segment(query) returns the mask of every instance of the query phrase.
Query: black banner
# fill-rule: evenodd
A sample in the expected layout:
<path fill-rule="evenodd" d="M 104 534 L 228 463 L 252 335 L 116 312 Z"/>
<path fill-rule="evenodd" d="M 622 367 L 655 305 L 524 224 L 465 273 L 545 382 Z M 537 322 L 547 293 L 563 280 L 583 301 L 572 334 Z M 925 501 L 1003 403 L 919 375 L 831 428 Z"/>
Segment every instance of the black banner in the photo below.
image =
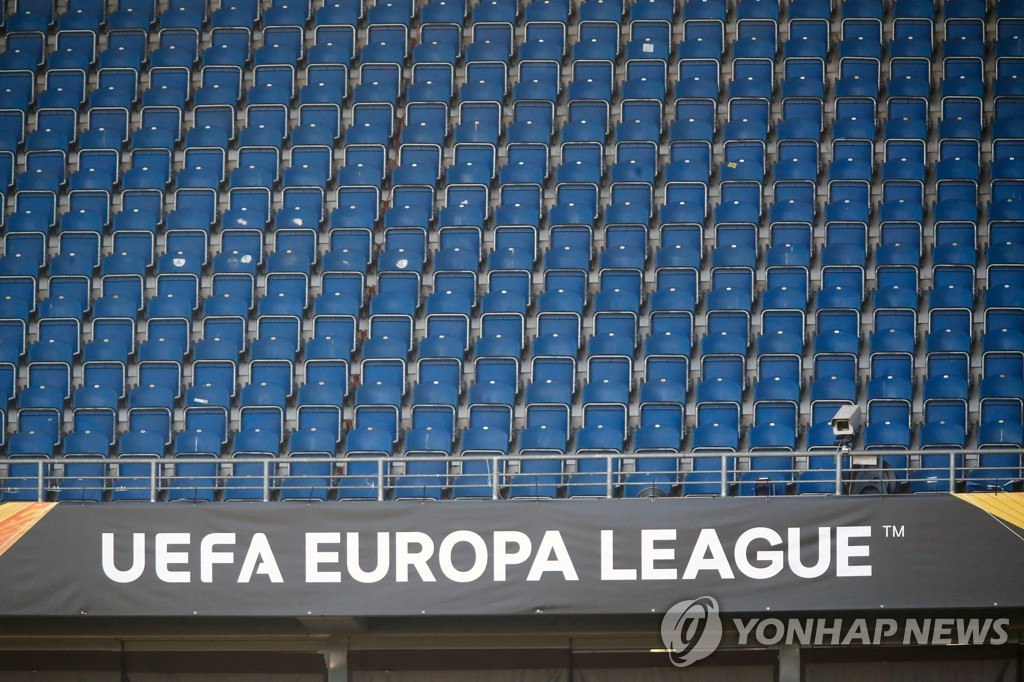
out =
<path fill-rule="evenodd" d="M 6 615 L 201 616 L 313 616 L 661 613 L 678 600 L 713 594 L 724 612 L 807 612 L 884 609 L 1024 607 L 1024 540 L 1018 519 L 1024 519 L 1024 494 L 1006 495 L 625 500 L 524 503 L 347 503 L 295 506 L 288 504 L 128 505 L 0 504 L 0 612 Z"/>

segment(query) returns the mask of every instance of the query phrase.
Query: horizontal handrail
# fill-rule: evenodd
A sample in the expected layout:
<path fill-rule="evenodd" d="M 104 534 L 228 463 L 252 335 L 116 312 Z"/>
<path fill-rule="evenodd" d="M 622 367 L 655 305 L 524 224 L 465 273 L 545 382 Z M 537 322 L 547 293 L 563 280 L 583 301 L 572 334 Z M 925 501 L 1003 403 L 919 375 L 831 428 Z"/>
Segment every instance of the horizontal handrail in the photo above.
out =
<path fill-rule="evenodd" d="M 1007 490 L 1021 483 L 1022 448 L 960 450 L 911 450 L 703 452 L 662 451 L 565 453 L 533 450 L 512 454 L 479 451 L 456 455 L 435 451 L 398 455 L 363 453 L 347 456 L 236 457 L 190 454 L 169 458 L 126 456 L 111 458 L 78 455 L 54 459 L 29 455 L 0 458 L 0 499 L 90 501 L 118 500 L 155 501 L 161 499 L 191 501 L 222 499 L 264 501 L 274 499 L 360 499 L 523 498 L 664 496 L 669 494 L 712 496 L 779 495 L 809 493 L 832 495 Z M 790 458 L 790 467 L 753 468 L 759 458 Z M 923 467 L 921 457 L 928 457 L 930 463 Z M 809 456 L 819 460 L 810 468 Z M 820 466 L 825 458 L 832 466 Z"/>

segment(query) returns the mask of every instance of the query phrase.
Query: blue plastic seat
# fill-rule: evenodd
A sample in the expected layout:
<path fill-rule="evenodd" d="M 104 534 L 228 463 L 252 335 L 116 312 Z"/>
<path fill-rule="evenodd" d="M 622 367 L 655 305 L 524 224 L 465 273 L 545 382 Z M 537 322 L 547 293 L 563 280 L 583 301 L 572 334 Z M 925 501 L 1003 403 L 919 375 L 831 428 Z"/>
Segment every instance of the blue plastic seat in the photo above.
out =
<path fill-rule="evenodd" d="M 622 18 L 624 12 L 624 8 L 622 0 L 587 0 L 578 7 L 580 21 L 612 21 L 618 23 Z"/>
<path fill-rule="evenodd" d="M 774 63 L 769 59 L 757 58 L 753 59 L 743 58 L 734 59 L 733 77 L 728 87 L 728 96 L 732 98 L 743 97 L 771 99 L 774 87 Z"/>
<path fill-rule="evenodd" d="M 493 61 L 507 64 L 512 55 L 513 47 L 513 21 L 507 21 L 499 17 L 489 18 L 485 20 L 476 19 L 473 24 L 472 35 L 472 41 L 466 48 L 465 52 L 466 62 L 484 62 Z M 485 3 L 481 3 L 478 7 L 474 8 L 474 19 L 477 15 L 478 10 L 486 12 Z M 511 9 L 514 13 L 516 8 L 512 5 Z M 491 0 L 496 3 L 501 0 Z"/>
<path fill-rule="evenodd" d="M 709 402 L 699 402 L 697 406 L 697 425 L 693 433 L 693 452 L 712 451 L 736 451 L 739 443 L 739 412 L 738 405 L 731 403 Z M 687 478 L 687 483 L 700 483 L 701 485 L 688 486 L 688 491 L 683 494 L 704 493 L 719 494 L 722 479 L 720 459 L 711 457 L 702 457 L 694 460 L 694 468 L 703 472 L 704 476 L 696 476 L 692 479 Z"/>
<path fill-rule="evenodd" d="M 888 86 L 889 96 L 906 97 L 919 97 L 928 98 L 931 90 L 931 72 L 929 59 L 922 57 L 897 57 L 891 60 Z"/>
<path fill-rule="evenodd" d="M 518 7 L 516 3 L 509 2 L 502 0 L 487 0 L 480 3 L 473 9 L 472 18 L 474 23 L 489 22 L 505 22 L 511 24 L 515 23 L 518 13 Z"/>
<path fill-rule="evenodd" d="M 855 401 L 857 393 L 857 378 L 855 360 L 853 355 L 843 354 L 819 353 L 815 356 L 814 365 L 814 374 L 815 378 L 812 383 L 810 396 L 812 401 Z"/>
<path fill-rule="evenodd" d="M 877 120 L 876 115 L 876 106 L 873 99 L 874 95 L 869 94 L 865 96 L 843 96 L 836 99 L 836 112 L 832 130 L 834 139 L 847 138 L 874 140 Z"/>
<path fill-rule="evenodd" d="M 622 112 L 622 120 L 616 127 L 616 136 L 620 145 L 626 144 L 630 141 L 649 143 L 656 143 L 660 138 L 661 132 L 662 106 L 660 102 L 653 100 L 647 99 L 624 102 Z M 616 177 L 613 169 L 612 181 L 627 179 Z M 620 160 L 619 154 L 615 156 Z M 658 164 L 654 164 L 655 170 Z"/>
<path fill-rule="evenodd" d="M 882 54 L 882 25 L 881 18 L 872 12 L 866 16 L 852 16 L 846 15 L 842 22 L 842 35 L 840 43 L 840 54 L 841 58 L 858 57 L 880 59 Z"/>
<path fill-rule="evenodd" d="M 407 53 L 408 35 L 408 28 L 402 24 L 386 23 L 367 26 L 367 42 L 360 53 L 359 58 L 360 64 L 386 63 L 403 64 Z"/>
<path fill-rule="evenodd" d="M 530 447 L 520 451 L 524 455 L 538 457 L 537 459 L 519 460 L 519 471 L 507 477 L 508 483 L 508 495 L 510 499 L 553 499 L 557 497 L 563 480 L 562 463 L 560 457 L 543 457 L 548 454 L 557 454 L 558 448 Z"/>
<path fill-rule="evenodd" d="M 713 19 L 687 19 L 683 25 L 684 31 L 683 40 L 679 43 L 678 54 L 680 58 L 691 58 L 720 60 L 724 52 L 724 22 L 718 18 Z"/>
<path fill-rule="evenodd" d="M 910 428 L 911 409 L 909 403 L 901 400 L 885 399 L 868 400 L 868 417 L 865 432 L 865 446 L 869 449 L 874 448 L 896 450 L 909 448 L 911 435 Z M 907 457 L 903 455 L 892 454 L 882 456 L 883 467 L 893 470 L 895 478 L 900 479 L 905 476 Z"/>
<path fill-rule="evenodd" d="M 369 24 L 400 24 L 407 27 L 412 18 L 414 10 L 413 3 L 406 0 L 381 0 L 366 11 L 366 18 Z"/>
<path fill-rule="evenodd" d="M 632 387 L 632 362 L 628 357 L 616 356 L 592 356 L 588 359 L 587 370 L 587 383 L 583 386 L 582 394 L 584 405 L 595 403 L 614 403 L 621 404 L 624 408 L 629 402 L 629 397 Z"/>
<path fill-rule="evenodd" d="M 764 354 L 758 357 L 758 368 L 757 381 L 754 386 L 754 402 L 767 401 L 785 401 L 799 403 L 802 382 L 801 377 L 801 364 L 799 356 Z"/>
<path fill-rule="evenodd" d="M 984 96 L 983 60 L 979 57 L 945 57 L 943 61 L 943 77 L 940 87 L 940 92 L 943 97 L 956 96 L 976 97 L 980 98 Z"/>
<path fill-rule="evenodd" d="M 760 98 L 737 97 L 729 99 L 728 104 L 729 115 L 728 120 L 723 129 L 723 134 L 726 139 L 765 140 L 769 132 L 770 120 L 768 101 Z"/>
<path fill-rule="evenodd" d="M 745 369 L 741 356 L 723 355 L 704 355 L 701 359 L 701 380 L 697 387 L 697 399 L 699 403 L 710 402 L 717 402 L 740 403 L 745 385 Z"/>
<path fill-rule="evenodd" d="M 838 97 L 865 97 L 874 99 L 878 97 L 880 82 L 880 67 L 877 57 L 867 56 L 844 56 L 840 62 L 840 77 L 836 84 L 836 93 Z M 867 51 L 872 52 L 881 46 L 874 44 Z"/>
<path fill-rule="evenodd" d="M 548 176 L 547 147 L 543 144 L 521 143 L 513 143 L 508 146 L 508 154 L 505 165 L 499 170 L 499 180 L 500 184 L 511 183 L 526 183 L 542 185 Z"/>
<path fill-rule="evenodd" d="M 783 54 L 786 59 L 797 57 L 819 57 L 824 59 L 829 51 L 830 35 L 829 20 L 831 16 L 830 3 L 817 0 L 795 0 L 790 6 L 790 37 L 784 45 Z"/>
<path fill-rule="evenodd" d="M 287 463 L 288 475 L 282 478 L 278 485 L 278 499 L 284 501 L 324 501 L 328 499 L 333 478 L 334 466 L 332 462 L 323 459 L 333 454 L 333 444 L 323 440 L 318 432 L 302 431 L 294 431 L 289 438 Z M 309 461 L 319 457 L 322 461 Z"/>
<path fill-rule="evenodd" d="M 681 59 L 677 65 L 677 76 L 675 94 L 679 97 L 695 97 L 717 99 L 720 87 L 719 74 L 719 65 L 715 59 Z"/>
<path fill-rule="evenodd" d="M 314 37 L 314 45 L 308 49 L 307 58 L 309 65 L 328 64 L 346 66 L 350 64 L 355 52 L 355 25 L 359 20 L 347 21 L 348 17 L 327 17 L 332 14 L 344 14 L 351 11 L 351 6 L 343 8 L 336 3 L 332 5 L 326 5 L 317 11 L 315 22 Z"/>
<path fill-rule="evenodd" d="M 933 47 L 933 18 L 900 16 L 893 21 L 893 36 L 894 40 L 890 52 L 892 57 L 918 57 L 930 59 Z M 949 24 L 947 24 L 947 35 L 944 49 L 948 51 L 953 47 L 952 37 L 949 31 Z"/>
<path fill-rule="evenodd" d="M 926 102 L 917 98 L 891 97 L 887 101 L 888 116 L 884 129 L 885 138 L 926 139 L 928 134 L 928 110 Z"/>
<path fill-rule="evenodd" d="M 798 355 L 802 355 L 804 340 L 804 316 L 800 310 L 766 310 L 762 312 L 761 323 L 761 333 L 757 341 L 757 349 L 759 354 L 768 353 L 790 353 Z"/>
<path fill-rule="evenodd" d="M 783 98 L 800 97 L 814 97 L 823 100 L 825 91 L 824 68 L 824 61 L 816 57 L 795 57 L 786 59 L 784 67 L 785 71 L 781 87 Z"/>
<path fill-rule="evenodd" d="M 198 56 L 199 32 L 203 21 L 201 15 L 184 8 L 177 11 L 167 11 L 161 18 L 161 28 L 159 32 L 159 47 L 150 54 L 150 64 L 155 67 L 192 67 Z"/>
<path fill-rule="evenodd" d="M 619 29 L 618 22 L 606 20 L 581 20 L 579 27 L 579 34 L 577 42 L 572 46 L 571 55 L 572 59 L 605 60 L 615 61 L 619 51 Z"/>
<path fill-rule="evenodd" d="M 571 81 L 567 91 L 569 100 L 588 100 L 611 101 L 613 86 L 613 71 L 612 64 L 608 62 L 592 60 L 577 60 L 572 63 L 572 72 Z"/>

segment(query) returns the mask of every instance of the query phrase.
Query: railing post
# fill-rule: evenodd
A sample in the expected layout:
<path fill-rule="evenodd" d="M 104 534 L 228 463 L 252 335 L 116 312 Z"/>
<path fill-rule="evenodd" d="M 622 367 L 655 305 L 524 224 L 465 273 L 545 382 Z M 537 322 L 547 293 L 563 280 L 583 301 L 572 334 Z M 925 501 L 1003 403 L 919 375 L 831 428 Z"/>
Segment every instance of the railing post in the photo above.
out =
<path fill-rule="evenodd" d="M 611 454 L 605 453 L 606 473 L 606 498 L 610 500 L 613 496 L 612 465 L 612 459 Z"/>
<path fill-rule="evenodd" d="M 49 460 L 39 460 L 37 464 L 37 501 L 41 502 L 45 502 L 45 485 L 43 475 L 45 465 L 49 463 Z"/>
<path fill-rule="evenodd" d="M 956 469 L 955 465 L 956 457 L 956 453 L 951 451 L 949 454 L 949 491 L 951 494 L 956 492 Z"/>
<path fill-rule="evenodd" d="M 843 449 L 839 448 L 836 452 L 835 457 L 835 469 L 836 473 L 835 478 L 835 495 L 842 495 L 842 471 Z"/>
<path fill-rule="evenodd" d="M 262 480 L 263 490 L 263 501 L 268 502 L 270 499 L 270 484 L 269 480 L 270 460 L 263 459 L 263 476 Z"/>
<path fill-rule="evenodd" d="M 157 472 L 160 465 L 160 459 L 156 459 L 150 461 L 150 499 L 151 503 L 155 503 L 157 500 L 157 487 L 158 477 Z"/>
<path fill-rule="evenodd" d="M 378 501 L 383 501 L 384 497 L 384 476 L 383 472 L 384 458 L 378 458 L 377 463 L 377 473 Z"/>
<path fill-rule="evenodd" d="M 496 456 L 491 459 L 491 466 L 490 475 L 492 491 L 492 500 L 499 500 L 499 481 L 498 470 L 499 464 L 498 457 Z"/>
<path fill-rule="evenodd" d="M 728 453 L 721 455 L 721 484 L 720 497 L 727 497 L 727 483 L 728 465 L 727 467 L 728 459 Z"/>

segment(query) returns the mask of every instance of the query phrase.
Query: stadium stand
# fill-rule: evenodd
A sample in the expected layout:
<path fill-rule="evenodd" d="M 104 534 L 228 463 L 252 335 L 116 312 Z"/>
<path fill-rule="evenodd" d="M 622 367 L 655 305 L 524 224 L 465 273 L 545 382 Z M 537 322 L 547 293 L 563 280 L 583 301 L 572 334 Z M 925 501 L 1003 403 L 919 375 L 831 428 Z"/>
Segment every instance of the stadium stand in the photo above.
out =
<path fill-rule="evenodd" d="M 5 500 L 182 500 L 740 495 L 835 492 L 836 464 L 852 477 L 827 424 L 840 404 L 858 404 L 865 419 L 851 448 L 878 454 L 870 468 L 886 491 L 1011 490 L 1020 484 L 1024 409 L 1024 28 L 1011 3 L 768 1 L 540 1 L 231 2 L 120 0 L 116 3 L 25 1 L 6 17 L 0 67 L 0 192 L 4 204 L 0 289 L 0 402 L 7 467 L 0 496 Z"/>

